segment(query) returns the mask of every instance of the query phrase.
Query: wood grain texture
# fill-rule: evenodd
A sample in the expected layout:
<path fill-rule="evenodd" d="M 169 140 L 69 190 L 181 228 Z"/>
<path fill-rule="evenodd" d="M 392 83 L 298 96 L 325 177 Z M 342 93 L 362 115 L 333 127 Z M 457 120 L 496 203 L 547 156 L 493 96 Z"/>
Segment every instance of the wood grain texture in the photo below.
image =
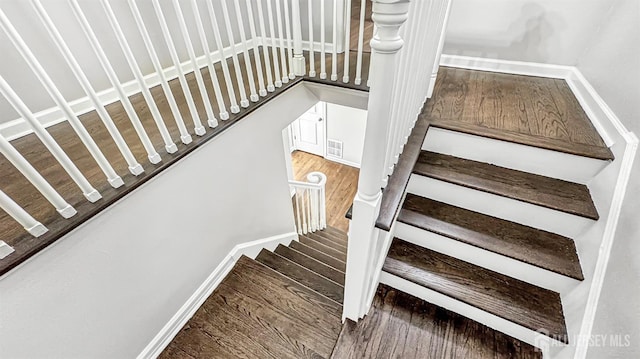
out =
<path fill-rule="evenodd" d="M 567 335 L 562 306 L 559 294 L 468 263 L 395 238 L 391 246 L 383 270 L 440 293 L 535 331 L 542 329 L 548 331 L 550 337 L 567 342 Z"/>
<path fill-rule="evenodd" d="M 297 241 L 292 241 L 290 247 L 313 258 L 338 270 L 344 273 L 346 268 L 346 262 L 336 258 L 326 254 L 321 251 Z"/>
<path fill-rule="evenodd" d="M 324 229 L 323 230 L 314 232 L 314 234 L 318 235 L 330 241 L 343 247 L 347 247 L 348 238 L 345 233 L 344 237 L 332 233 L 327 230 L 330 227 L 328 227 Z"/>
<path fill-rule="evenodd" d="M 304 235 L 326 246 L 343 253 L 346 254 L 347 248 L 344 244 L 339 244 L 332 240 L 327 238 L 324 236 L 317 233 L 319 232 L 311 232 Z"/>
<path fill-rule="evenodd" d="M 486 135 L 493 138 L 601 159 L 613 159 L 613 155 L 604 143 L 564 80 L 441 67 L 439 71 L 433 97 L 429 102 L 427 113 L 430 118 L 437 121 L 439 125 L 450 125 L 454 128 L 482 136 Z"/>
<path fill-rule="evenodd" d="M 263 249 L 256 258 L 257 261 L 271 268 L 317 292 L 328 298 L 341 304 L 343 301 L 344 291 L 344 287 L 286 258 L 272 252 Z"/>
<path fill-rule="evenodd" d="M 341 261 L 346 262 L 346 254 L 340 251 L 336 250 L 321 243 L 315 240 L 304 235 L 300 235 L 299 238 L 300 243 L 305 244 L 305 245 L 320 251 L 325 254 L 329 255 Z"/>
<path fill-rule="evenodd" d="M 359 169 L 328 160 L 316 155 L 301 151 L 294 151 L 291 156 L 294 175 L 294 179 L 300 181 L 306 181 L 306 176 L 311 172 L 318 171 L 324 173 L 327 177 L 327 181 L 325 189 L 326 207 L 327 222 L 328 226 L 336 228 L 338 230 L 346 232 L 350 222 L 343 217 L 344 213 L 350 205 L 356 193 L 359 173 Z"/>
<path fill-rule="evenodd" d="M 329 356 L 340 330 L 341 307 L 334 302 L 249 258 L 242 256 L 232 270 L 164 351 L 160 358 L 325 358 Z"/>
<path fill-rule="evenodd" d="M 575 244 L 571 239 L 552 233 L 475 212 L 411 194 L 407 194 L 398 221 L 447 237 L 499 254 L 555 272 L 579 280 L 584 280 Z"/>
<path fill-rule="evenodd" d="M 292 261 L 306 268 L 311 271 L 343 286 L 344 286 L 345 277 L 344 273 L 313 258 L 286 246 L 280 245 L 273 252 Z"/>
<path fill-rule="evenodd" d="M 447 310 L 386 286 L 379 285 L 373 305 L 368 315 L 357 323 L 348 320 L 344 325 L 332 355 L 335 359 L 387 358 L 420 359 L 424 358 L 435 359 L 456 358 L 485 359 L 520 358 L 527 359 L 542 358 L 542 352 L 536 351 L 534 347 Z"/>
<path fill-rule="evenodd" d="M 426 151 L 422 151 L 414 168 L 414 173 L 421 175 L 482 191 L 584 217 L 597 220 L 599 216 L 592 199 L 588 188 L 584 185 L 496 166 L 489 164 Z"/>

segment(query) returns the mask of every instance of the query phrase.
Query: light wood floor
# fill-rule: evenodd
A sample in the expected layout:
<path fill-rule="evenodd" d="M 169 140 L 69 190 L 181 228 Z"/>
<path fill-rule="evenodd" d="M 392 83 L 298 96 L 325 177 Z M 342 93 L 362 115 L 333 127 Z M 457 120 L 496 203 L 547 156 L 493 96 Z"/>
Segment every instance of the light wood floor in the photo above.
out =
<path fill-rule="evenodd" d="M 307 174 L 314 171 L 318 171 L 324 173 L 327 177 L 326 193 L 327 209 L 327 224 L 331 226 L 346 232 L 348 231 L 349 220 L 345 219 L 345 215 L 352 203 L 357 190 L 357 184 L 359 173 L 359 169 L 328 160 L 318 156 L 301 151 L 294 151 L 292 154 L 292 160 L 294 172 L 294 179 L 304 181 Z"/>

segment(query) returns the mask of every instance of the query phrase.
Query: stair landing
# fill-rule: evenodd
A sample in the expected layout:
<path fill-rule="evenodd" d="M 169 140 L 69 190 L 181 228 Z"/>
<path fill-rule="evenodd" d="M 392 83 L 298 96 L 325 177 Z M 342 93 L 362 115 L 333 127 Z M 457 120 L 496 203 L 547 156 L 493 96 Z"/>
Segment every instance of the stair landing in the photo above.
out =
<path fill-rule="evenodd" d="M 431 126 L 527 145 L 603 160 L 613 160 L 613 155 L 602 139 L 568 86 L 565 80 L 497 73 L 446 67 L 440 67 L 433 97 L 429 102 L 425 112 L 430 118 Z"/>

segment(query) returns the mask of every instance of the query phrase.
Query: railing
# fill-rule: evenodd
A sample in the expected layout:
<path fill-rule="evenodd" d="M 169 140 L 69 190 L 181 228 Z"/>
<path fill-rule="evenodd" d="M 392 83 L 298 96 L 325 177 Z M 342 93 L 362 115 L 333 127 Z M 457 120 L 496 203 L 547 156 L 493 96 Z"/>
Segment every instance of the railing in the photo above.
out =
<path fill-rule="evenodd" d="M 79 84 L 90 112 L 94 109 L 132 175 L 138 176 L 145 172 L 145 166 L 158 164 L 163 161 L 163 153 L 151 139 L 151 133 L 159 133 L 164 153 L 176 153 L 178 146 L 167 125 L 174 121 L 182 145 L 189 145 L 193 140 L 192 135 L 202 136 L 235 113 L 299 76 L 327 78 L 327 61 L 331 64 L 329 81 L 361 84 L 365 65 L 365 0 L 359 0 L 362 10 L 354 28 L 358 28 L 357 50 L 351 51 L 351 0 L 223 0 L 161 0 L 98 0 L 99 6 L 91 9 L 75 0 L 68 0 L 66 7 L 48 0 L 31 0 L 0 4 L 0 27 L 37 79 L 31 86 L 44 88 L 54 101 L 60 117 L 69 123 L 105 177 L 105 185 L 120 189 L 124 182 L 113 166 L 72 107 L 63 85 L 55 82 L 51 65 L 46 58 L 37 58 L 42 42 L 49 42 L 74 76 L 66 80 Z M 24 77 L 11 76 L 11 62 L 3 62 L 0 77 L 0 92 L 75 183 L 89 202 L 101 200 L 104 186 L 94 187 L 49 132 L 37 115 L 38 110 L 29 107 L 30 99 L 19 96 L 14 87 Z M 77 212 L 12 145 L 9 138 L 0 135 L 1 152 L 44 196 L 64 218 L 71 218 Z M 136 157 L 105 106 L 114 101 L 121 103 L 133 129 L 146 154 L 146 159 Z M 48 229 L 2 191 L 0 207 L 34 236 L 41 236 Z M 135 87 L 141 94 L 148 113 L 137 112 L 124 85 Z M 160 85 L 171 113 L 163 115 L 150 90 L 153 85 Z M 105 100 L 104 92 L 95 87 L 96 78 L 107 76 L 113 98 Z M 37 23 L 26 31 L 45 31 L 37 34 L 38 41 L 27 42 L 33 35 L 23 37 L 16 24 Z M 97 13 L 106 20 L 107 28 L 90 19 Z M 199 97 L 204 107 L 204 117 L 199 113 L 194 99 Z M 181 90 L 171 90 L 170 80 L 178 78 Z M 177 96 L 183 97 L 188 109 L 180 111 Z M 192 71 L 196 87 L 191 89 L 186 76 Z M 20 8 L 19 17 L 10 18 L 12 8 Z M 128 72 L 133 75 L 133 82 L 124 77 Z M 113 58 L 124 57 L 124 66 Z M 77 42 L 90 45 L 79 49 Z M 314 217 L 313 222 L 309 228 L 318 227 Z M 47 10 L 56 7 L 56 15 Z M 69 28 L 81 30 L 70 34 Z M 145 47 L 133 46 L 141 42 Z"/>
<path fill-rule="evenodd" d="M 366 132 L 357 193 L 354 202 L 349 234 L 343 317 L 356 321 L 367 313 L 371 305 L 385 258 L 393 236 L 393 226 L 387 231 L 377 229 L 376 225 L 382 198 L 381 188 L 385 187 L 388 176 L 392 173 L 410 133 L 427 98 L 431 96 L 435 82 L 451 0 L 427 0 L 423 1 L 395 0 L 373 0 L 373 19 L 377 30 L 371 42 L 372 54 L 370 77 L 371 84 Z"/>
<path fill-rule="evenodd" d="M 326 208 L 325 187 L 327 179 L 326 175 L 320 172 L 312 172 L 307 175 L 307 182 L 303 182 L 290 180 L 289 185 L 291 190 L 294 194 L 293 198 L 294 216 L 296 224 L 296 229 L 299 234 L 305 234 L 326 228 Z"/>

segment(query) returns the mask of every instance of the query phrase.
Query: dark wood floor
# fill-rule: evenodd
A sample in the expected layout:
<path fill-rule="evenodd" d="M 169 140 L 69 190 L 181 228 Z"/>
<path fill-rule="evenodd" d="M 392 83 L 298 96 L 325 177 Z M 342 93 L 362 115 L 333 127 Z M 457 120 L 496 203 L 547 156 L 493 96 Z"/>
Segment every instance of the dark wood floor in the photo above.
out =
<path fill-rule="evenodd" d="M 457 358 L 473 359 L 524 358 L 542 358 L 542 354 L 536 351 L 534 347 L 449 311 L 386 286 L 382 285 L 378 288 L 372 309 L 366 317 L 357 323 L 346 321 L 332 355 L 334 359 L 387 358 L 419 359 L 426 358 L 432 359 Z"/>
<path fill-rule="evenodd" d="M 359 169 L 328 160 L 318 156 L 301 151 L 296 151 L 292 153 L 292 160 L 295 180 L 304 181 L 308 173 L 315 171 L 319 171 L 327 175 L 326 194 L 327 222 L 328 225 L 346 232 L 348 231 L 349 222 L 344 215 L 350 206 L 356 193 L 359 173 Z"/>
<path fill-rule="evenodd" d="M 444 67 L 440 67 L 433 97 L 428 105 L 427 113 L 435 126 L 549 149 L 602 159 L 613 159 L 612 155 L 564 80 L 478 71 Z"/>

